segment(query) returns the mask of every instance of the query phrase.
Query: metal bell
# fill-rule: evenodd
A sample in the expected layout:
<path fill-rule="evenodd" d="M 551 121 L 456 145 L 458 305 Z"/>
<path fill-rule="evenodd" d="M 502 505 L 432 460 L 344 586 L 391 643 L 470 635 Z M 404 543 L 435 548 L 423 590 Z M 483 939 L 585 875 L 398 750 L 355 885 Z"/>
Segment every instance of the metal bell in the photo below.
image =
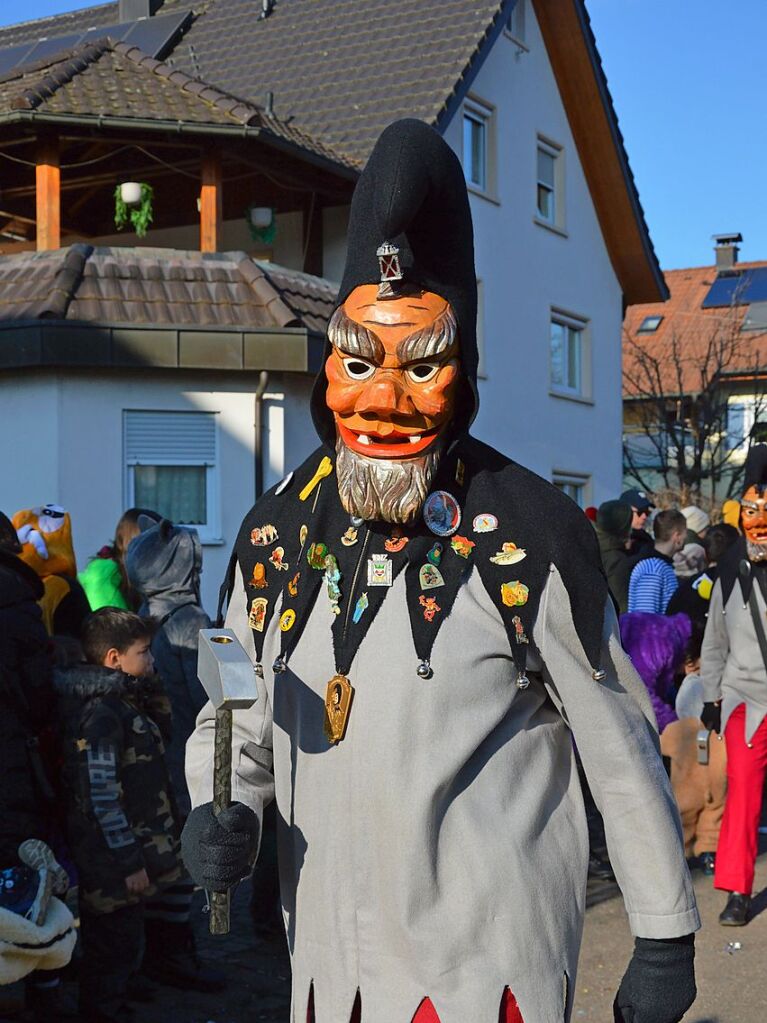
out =
<path fill-rule="evenodd" d="M 284 657 L 278 656 L 273 663 L 272 670 L 275 675 L 277 674 L 284 673 L 287 669 L 286 663 Z"/>
<path fill-rule="evenodd" d="M 604 669 L 601 668 L 593 670 L 592 675 L 593 680 L 600 682 L 604 680 L 607 677 L 607 673 Z"/>
<path fill-rule="evenodd" d="M 365 519 L 359 516 L 351 515 L 350 518 L 351 525 L 355 528 L 361 527 L 364 523 Z"/>
<path fill-rule="evenodd" d="M 530 680 L 528 676 L 522 671 L 518 676 L 516 684 L 519 690 L 526 690 L 530 685 Z"/>
<path fill-rule="evenodd" d="M 417 669 L 417 675 L 423 679 L 428 679 L 432 677 L 433 673 L 431 666 L 428 660 L 424 659 L 420 663 Z"/>
<path fill-rule="evenodd" d="M 257 677 L 262 678 L 264 677 L 263 665 L 259 662 L 254 665 L 254 672 Z"/>

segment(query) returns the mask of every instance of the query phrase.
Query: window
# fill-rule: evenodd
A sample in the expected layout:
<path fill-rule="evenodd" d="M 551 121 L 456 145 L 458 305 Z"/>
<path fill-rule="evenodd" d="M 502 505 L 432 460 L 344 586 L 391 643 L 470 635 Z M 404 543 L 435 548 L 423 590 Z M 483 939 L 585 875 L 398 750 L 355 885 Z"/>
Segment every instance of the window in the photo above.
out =
<path fill-rule="evenodd" d="M 463 126 L 463 158 L 465 175 L 468 182 L 483 191 L 487 191 L 487 118 L 472 109 L 466 109 L 464 113 Z"/>
<path fill-rule="evenodd" d="M 177 524 L 195 526 L 203 542 L 214 542 L 220 538 L 216 413 L 204 412 L 126 411 L 124 415 L 124 444 L 126 475 L 126 505 L 152 509 Z"/>
<path fill-rule="evenodd" d="M 741 331 L 767 332 L 767 301 L 751 303 L 748 307 L 741 327 Z"/>
<path fill-rule="evenodd" d="M 663 319 L 663 315 L 654 315 L 652 316 L 647 316 L 643 319 L 637 333 L 651 333 L 656 331 Z"/>
<path fill-rule="evenodd" d="M 565 394 L 582 396 L 585 392 L 584 379 L 586 324 L 582 321 L 577 321 L 561 314 L 552 315 L 550 326 L 550 379 L 552 390 Z"/>
<path fill-rule="evenodd" d="M 507 31 L 516 42 L 525 42 L 525 0 L 517 0 L 507 22 Z"/>
<path fill-rule="evenodd" d="M 553 481 L 555 486 L 578 504 L 580 508 L 585 508 L 587 503 L 589 479 L 587 475 L 554 472 Z"/>
<path fill-rule="evenodd" d="M 536 205 L 536 219 L 544 224 L 564 230 L 564 170 L 563 151 L 561 147 L 539 136 L 537 142 Z"/>

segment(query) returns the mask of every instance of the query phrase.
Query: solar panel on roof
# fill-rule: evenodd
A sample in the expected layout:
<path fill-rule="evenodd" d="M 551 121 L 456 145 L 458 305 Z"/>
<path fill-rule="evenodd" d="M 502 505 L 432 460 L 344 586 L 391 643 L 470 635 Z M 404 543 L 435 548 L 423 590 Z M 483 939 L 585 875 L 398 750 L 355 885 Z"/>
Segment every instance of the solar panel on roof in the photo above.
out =
<path fill-rule="evenodd" d="M 0 75 L 10 71 L 18 64 L 23 63 L 26 55 L 32 48 L 34 44 L 29 42 L 0 50 Z"/>
<path fill-rule="evenodd" d="M 746 304 L 767 301 L 767 266 L 738 271 L 729 271 L 717 277 L 711 286 L 702 304 L 702 308 L 711 308 Z"/>
<path fill-rule="evenodd" d="M 190 10 L 127 22 L 91 28 L 85 31 L 33 41 L 0 50 L 0 75 L 62 51 L 70 50 L 80 44 L 108 36 L 116 41 L 124 41 L 136 46 L 152 57 L 162 59 L 169 51 L 193 18 Z"/>
<path fill-rule="evenodd" d="M 41 59 L 65 50 L 71 50 L 78 43 L 82 36 L 82 32 L 78 32 L 70 35 L 60 37 L 43 39 L 36 42 L 25 57 L 23 63 L 28 64 L 33 63 Z"/>

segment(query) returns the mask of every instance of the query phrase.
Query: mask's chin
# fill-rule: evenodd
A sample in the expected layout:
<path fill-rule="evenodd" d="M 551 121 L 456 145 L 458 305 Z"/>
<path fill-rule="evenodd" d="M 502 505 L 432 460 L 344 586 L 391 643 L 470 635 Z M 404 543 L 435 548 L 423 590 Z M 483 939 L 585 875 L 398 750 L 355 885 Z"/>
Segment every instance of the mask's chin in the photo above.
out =
<path fill-rule="evenodd" d="M 339 495 L 344 510 L 350 515 L 369 521 L 380 521 L 401 525 L 410 525 L 418 519 L 425 499 L 429 494 L 444 448 L 443 436 L 434 438 L 423 454 L 413 457 L 371 457 L 345 443 L 343 433 L 339 427 L 336 443 L 336 471 Z"/>

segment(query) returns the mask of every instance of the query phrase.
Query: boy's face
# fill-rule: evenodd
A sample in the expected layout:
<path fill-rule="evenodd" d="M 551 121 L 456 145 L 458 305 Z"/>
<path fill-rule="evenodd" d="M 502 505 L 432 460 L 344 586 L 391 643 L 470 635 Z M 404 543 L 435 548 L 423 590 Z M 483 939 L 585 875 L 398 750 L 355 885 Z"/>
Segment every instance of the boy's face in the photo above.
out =
<path fill-rule="evenodd" d="M 154 660 L 151 651 L 151 641 L 148 637 L 135 641 L 122 651 L 112 648 L 106 654 L 104 666 L 120 670 L 126 674 L 136 677 L 144 677 L 152 674 L 154 669 Z"/>

